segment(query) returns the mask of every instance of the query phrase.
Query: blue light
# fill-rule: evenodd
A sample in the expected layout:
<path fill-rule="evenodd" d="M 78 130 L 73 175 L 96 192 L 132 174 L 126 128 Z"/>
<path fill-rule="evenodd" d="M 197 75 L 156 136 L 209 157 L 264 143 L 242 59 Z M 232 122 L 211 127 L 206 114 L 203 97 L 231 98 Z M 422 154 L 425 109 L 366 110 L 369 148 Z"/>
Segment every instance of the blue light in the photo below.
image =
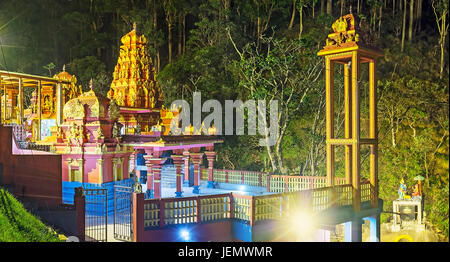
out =
<path fill-rule="evenodd" d="M 184 229 L 181 229 L 180 231 L 180 235 L 183 240 L 185 241 L 189 241 L 190 239 L 190 232 Z"/>

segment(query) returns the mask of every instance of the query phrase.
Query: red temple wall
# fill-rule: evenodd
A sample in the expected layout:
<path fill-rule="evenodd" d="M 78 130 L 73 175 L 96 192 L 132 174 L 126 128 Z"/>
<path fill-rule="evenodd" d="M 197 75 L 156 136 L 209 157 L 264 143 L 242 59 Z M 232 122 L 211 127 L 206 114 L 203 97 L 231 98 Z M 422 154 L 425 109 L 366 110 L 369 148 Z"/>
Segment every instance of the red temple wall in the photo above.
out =
<path fill-rule="evenodd" d="M 21 197 L 25 197 L 33 200 L 37 200 L 40 206 L 55 206 L 62 203 L 62 163 L 60 155 L 12 155 L 12 127 L 0 127 L 0 162 L 3 167 L 1 180 L 3 185 L 7 185 L 12 189 L 14 194 Z"/>

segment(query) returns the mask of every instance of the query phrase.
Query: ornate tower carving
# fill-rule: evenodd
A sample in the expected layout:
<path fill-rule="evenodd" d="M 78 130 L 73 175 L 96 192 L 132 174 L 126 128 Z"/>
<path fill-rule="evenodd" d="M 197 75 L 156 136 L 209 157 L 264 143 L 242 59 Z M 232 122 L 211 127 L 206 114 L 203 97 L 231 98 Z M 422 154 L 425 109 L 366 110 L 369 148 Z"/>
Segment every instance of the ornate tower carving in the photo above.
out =
<path fill-rule="evenodd" d="M 125 108 L 142 108 L 149 109 L 158 108 L 162 105 L 163 99 L 161 90 L 156 80 L 155 70 L 152 64 L 151 59 L 148 53 L 148 41 L 144 35 L 139 35 L 136 29 L 136 24 L 133 25 L 133 30 L 121 38 L 121 42 L 119 58 L 113 74 L 113 80 L 107 98 L 114 99 L 119 106 Z"/>

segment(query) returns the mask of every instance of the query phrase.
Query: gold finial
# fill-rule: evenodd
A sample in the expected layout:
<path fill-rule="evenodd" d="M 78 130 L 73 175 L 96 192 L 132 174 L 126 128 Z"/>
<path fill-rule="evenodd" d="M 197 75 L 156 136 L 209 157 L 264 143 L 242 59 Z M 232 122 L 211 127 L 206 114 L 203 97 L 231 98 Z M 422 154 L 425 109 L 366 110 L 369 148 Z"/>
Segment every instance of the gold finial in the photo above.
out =
<path fill-rule="evenodd" d="M 91 77 L 89 85 L 91 91 L 93 91 L 93 80 Z"/>
<path fill-rule="evenodd" d="M 62 70 L 64 73 L 66 71 L 65 66 L 65 65 L 64 63 Z"/>
<path fill-rule="evenodd" d="M 350 5 L 349 13 L 352 14 L 352 5 Z"/>
<path fill-rule="evenodd" d="M 133 24 L 133 30 L 135 30 L 136 32 L 137 26 L 136 22 L 135 21 Z"/>

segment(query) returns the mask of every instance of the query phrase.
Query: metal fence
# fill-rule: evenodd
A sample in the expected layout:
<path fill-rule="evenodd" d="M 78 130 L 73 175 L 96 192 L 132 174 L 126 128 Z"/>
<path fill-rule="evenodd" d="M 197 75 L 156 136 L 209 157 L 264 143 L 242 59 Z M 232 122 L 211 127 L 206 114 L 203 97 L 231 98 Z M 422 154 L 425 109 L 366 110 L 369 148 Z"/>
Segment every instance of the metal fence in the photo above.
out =
<path fill-rule="evenodd" d="M 133 191 L 131 186 L 127 186 L 115 185 L 114 188 L 114 238 L 118 240 L 127 241 L 132 241 L 133 237 Z"/>
<path fill-rule="evenodd" d="M 83 188 L 84 193 L 85 197 L 85 231 L 86 241 L 93 242 L 107 242 L 107 189 L 97 188 Z"/>

